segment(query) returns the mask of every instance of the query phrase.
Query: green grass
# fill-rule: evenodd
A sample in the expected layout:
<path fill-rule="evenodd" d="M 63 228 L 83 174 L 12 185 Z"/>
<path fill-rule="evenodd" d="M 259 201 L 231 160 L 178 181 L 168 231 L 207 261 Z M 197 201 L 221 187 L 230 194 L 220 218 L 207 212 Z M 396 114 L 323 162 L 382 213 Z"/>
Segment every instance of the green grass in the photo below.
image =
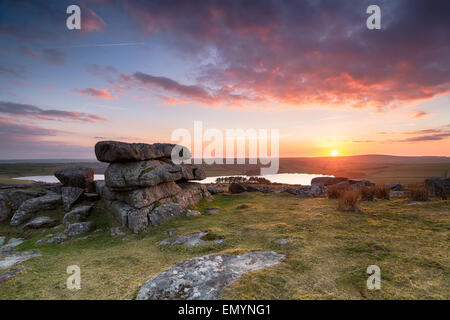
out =
<path fill-rule="evenodd" d="M 44 256 L 23 263 L 27 270 L 0 285 L 0 299 L 133 299 L 146 280 L 182 260 L 198 256 L 216 253 L 239 254 L 254 250 L 270 250 L 287 255 L 286 259 L 277 266 L 244 275 L 225 290 L 224 298 L 229 299 L 450 299 L 449 281 L 450 201 L 434 201 L 411 205 L 401 198 L 361 203 L 363 213 L 344 213 L 336 210 L 336 200 L 300 198 L 289 194 L 271 194 L 245 193 L 236 195 L 218 194 L 212 202 L 202 201 L 196 208 L 203 213 L 207 207 L 219 208 L 221 212 L 172 219 L 161 226 L 149 228 L 143 235 L 126 235 L 127 240 L 108 235 L 109 227 L 117 224 L 99 202 L 91 216 L 102 231 L 90 233 L 90 239 L 61 244 L 33 245 L 36 240 L 53 231 L 36 231 L 26 233 L 27 241 L 17 249 L 40 251 Z M 222 245 L 207 244 L 191 248 L 183 246 L 157 246 L 169 230 L 176 230 L 178 235 L 208 230 L 214 238 L 224 237 L 228 240 Z M 74 264 L 81 267 L 82 289 L 74 292 L 66 289 L 66 267 Z M 381 268 L 382 288 L 379 292 L 366 289 L 367 267 L 374 264 Z M 20 230 L 1 223 L 0 235 L 18 236 Z M 42 213 L 62 217 L 64 213 L 60 210 Z M 282 238 L 290 238 L 289 242 L 283 246 L 276 242 Z"/>

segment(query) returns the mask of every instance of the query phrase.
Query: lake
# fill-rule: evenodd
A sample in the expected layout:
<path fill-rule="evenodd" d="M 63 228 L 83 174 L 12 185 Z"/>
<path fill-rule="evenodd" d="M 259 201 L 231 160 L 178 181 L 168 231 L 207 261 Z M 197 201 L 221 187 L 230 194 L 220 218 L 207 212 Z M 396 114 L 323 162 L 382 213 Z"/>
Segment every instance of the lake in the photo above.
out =
<path fill-rule="evenodd" d="M 262 176 L 272 182 L 278 183 L 289 184 L 293 184 L 310 185 L 312 179 L 318 177 L 323 177 L 326 175 L 316 174 L 290 173 L 284 173 L 280 174 L 267 175 Z M 55 176 L 30 176 L 26 177 L 18 177 L 12 179 L 23 180 L 29 180 L 39 182 L 51 183 L 55 183 L 59 182 Z M 218 176 L 214 177 L 210 177 L 198 182 L 203 183 L 214 183 L 217 178 L 228 177 L 226 176 Z M 94 175 L 94 180 L 104 180 L 104 175 L 98 174 Z M 248 176 L 242 175 L 231 175 L 234 176 L 246 177 Z"/>

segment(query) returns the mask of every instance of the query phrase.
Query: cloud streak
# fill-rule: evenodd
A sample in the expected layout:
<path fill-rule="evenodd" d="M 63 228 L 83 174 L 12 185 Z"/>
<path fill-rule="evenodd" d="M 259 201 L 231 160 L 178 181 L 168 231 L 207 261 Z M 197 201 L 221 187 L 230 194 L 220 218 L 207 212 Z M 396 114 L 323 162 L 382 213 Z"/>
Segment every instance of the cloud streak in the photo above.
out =
<path fill-rule="evenodd" d="M 93 114 L 81 112 L 68 111 L 51 109 L 52 110 L 45 110 L 33 105 L 10 102 L 4 101 L 0 101 L 0 113 L 8 115 L 15 117 L 23 117 L 39 119 L 46 120 L 68 120 L 88 122 L 101 121 L 105 121 L 106 119 L 100 116 Z"/>

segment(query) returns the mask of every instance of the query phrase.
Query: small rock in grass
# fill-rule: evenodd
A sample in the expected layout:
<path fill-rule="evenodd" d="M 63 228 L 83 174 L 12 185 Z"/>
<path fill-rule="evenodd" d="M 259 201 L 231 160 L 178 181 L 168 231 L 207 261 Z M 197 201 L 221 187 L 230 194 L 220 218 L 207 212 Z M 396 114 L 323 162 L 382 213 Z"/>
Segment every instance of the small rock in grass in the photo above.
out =
<path fill-rule="evenodd" d="M 195 210 L 187 210 L 186 216 L 194 216 L 201 215 L 201 213 L 199 211 Z"/>
<path fill-rule="evenodd" d="M 90 221 L 86 222 L 81 222 L 70 224 L 68 225 L 64 231 L 67 235 L 72 236 L 71 237 L 80 235 L 94 230 L 96 226 L 94 222 Z"/>
<path fill-rule="evenodd" d="M 53 243 L 58 244 L 63 242 L 68 239 L 66 235 L 62 233 L 55 235 L 47 235 L 46 237 L 36 241 L 35 244 L 49 243 Z"/>
<path fill-rule="evenodd" d="M 47 216 L 41 216 L 43 217 L 39 217 L 35 218 L 29 222 L 24 225 L 24 229 L 32 229 L 47 228 L 55 226 L 57 223 L 58 222 L 54 219 Z"/>
<path fill-rule="evenodd" d="M 126 236 L 126 233 L 122 231 L 120 227 L 112 227 L 110 230 L 110 235 L 113 236 Z"/>

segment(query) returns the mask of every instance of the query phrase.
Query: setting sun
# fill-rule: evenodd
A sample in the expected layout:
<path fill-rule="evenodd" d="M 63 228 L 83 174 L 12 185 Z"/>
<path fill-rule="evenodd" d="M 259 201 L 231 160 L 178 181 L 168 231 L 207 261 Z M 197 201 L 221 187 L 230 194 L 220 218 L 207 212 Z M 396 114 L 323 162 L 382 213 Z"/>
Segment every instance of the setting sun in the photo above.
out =
<path fill-rule="evenodd" d="M 336 150 L 332 150 L 331 152 L 331 156 L 335 157 L 339 155 L 339 152 Z"/>

